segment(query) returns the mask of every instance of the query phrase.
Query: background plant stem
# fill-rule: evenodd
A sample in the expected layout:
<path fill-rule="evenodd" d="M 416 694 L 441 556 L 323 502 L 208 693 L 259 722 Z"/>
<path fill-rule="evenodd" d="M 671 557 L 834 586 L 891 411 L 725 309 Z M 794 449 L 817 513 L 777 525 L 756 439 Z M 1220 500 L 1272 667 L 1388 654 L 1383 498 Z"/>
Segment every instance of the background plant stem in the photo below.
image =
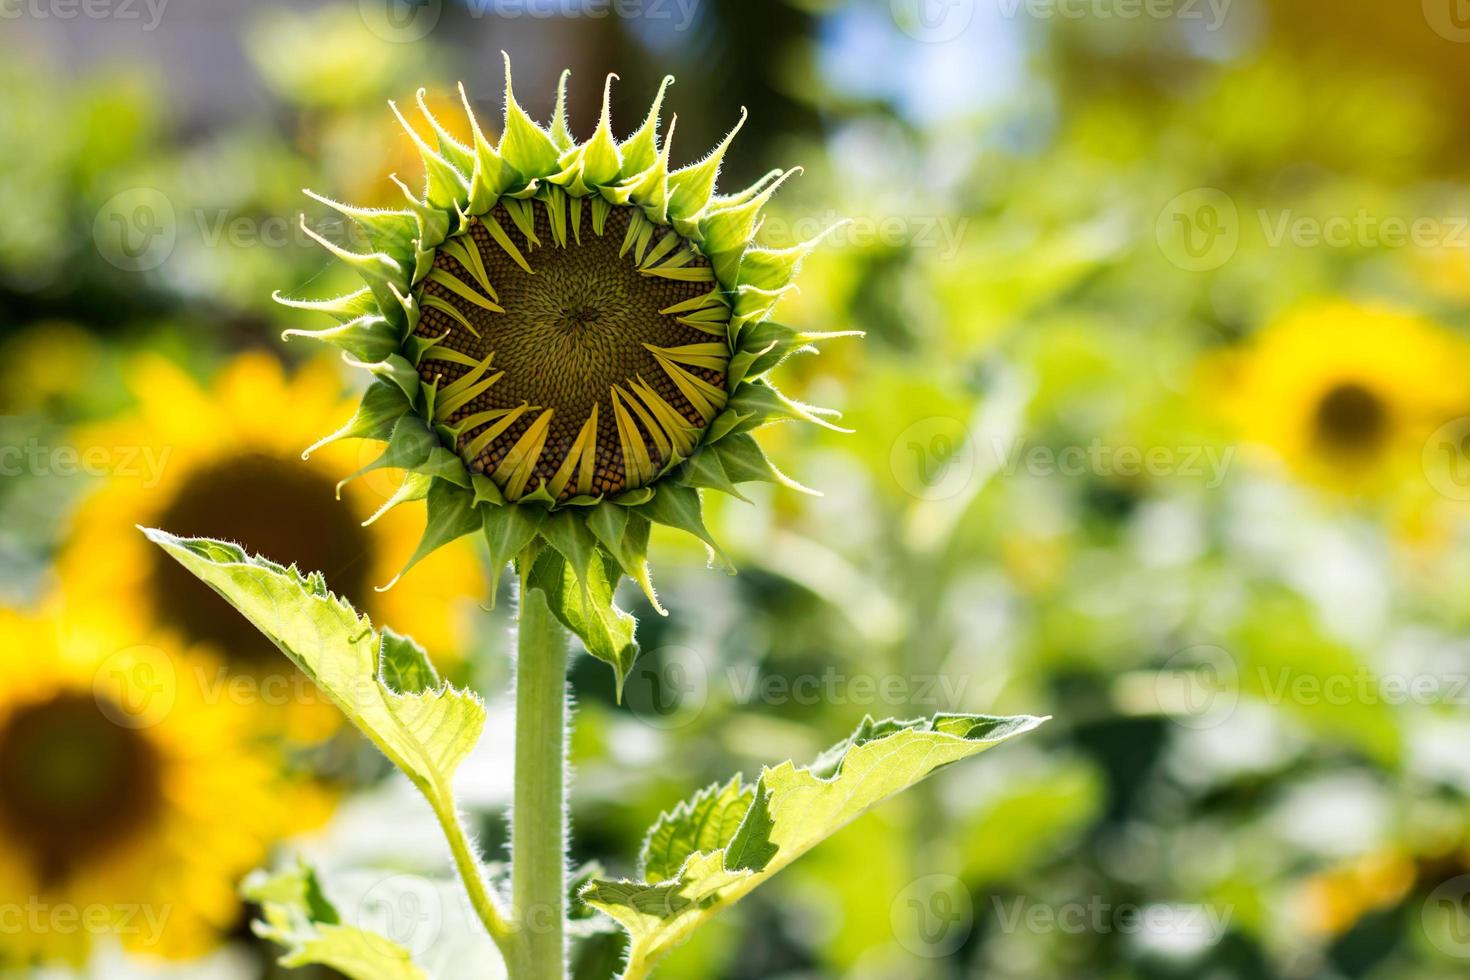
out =
<path fill-rule="evenodd" d="M 567 824 L 565 811 L 568 635 L 551 614 L 543 591 L 526 588 L 523 580 L 519 625 L 516 694 L 516 735 L 515 788 L 512 825 L 512 883 L 514 915 L 523 935 L 530 972 L 513 980 L 564 980 L 566 973 L 565 935 L 567 872 Z"/>

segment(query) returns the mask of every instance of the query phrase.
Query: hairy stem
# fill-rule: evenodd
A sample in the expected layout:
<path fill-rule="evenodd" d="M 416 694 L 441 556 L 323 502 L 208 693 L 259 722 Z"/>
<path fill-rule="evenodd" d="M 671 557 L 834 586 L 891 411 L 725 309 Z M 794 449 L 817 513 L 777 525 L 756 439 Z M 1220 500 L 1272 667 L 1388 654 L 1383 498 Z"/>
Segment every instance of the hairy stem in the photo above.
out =
<path fill-rule="evenodd" d="M 524 958 L 521 938 L 512 924 L 506 920 L 485 880 L 480 862 L 474 851 L 459 815 L 448 792 L 428 794 L 434 811 L 449 844 L 457 870 L 463 882 L 473 908 L 508 963 Z"/>
<path fill-rule="evenodd" d="M 567 911 L 567 828 L 565 812 L 568 635 L 552 616 L 544 592 L 526 588 L 523 580 L 520 611 L 516 691 L 516 736 L 515 785 L 512 825 L 512 884 L 514 916 L 523 936 L 529 973 L 512 973 L 513 980 L 566 980 L 565 922 Z"/>

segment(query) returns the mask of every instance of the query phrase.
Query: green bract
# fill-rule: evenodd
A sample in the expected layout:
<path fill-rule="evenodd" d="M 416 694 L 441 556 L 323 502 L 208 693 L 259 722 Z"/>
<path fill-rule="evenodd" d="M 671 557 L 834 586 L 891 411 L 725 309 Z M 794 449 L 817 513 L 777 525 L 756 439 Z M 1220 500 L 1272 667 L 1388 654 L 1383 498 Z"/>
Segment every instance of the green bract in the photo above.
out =
<path fill-rule="evenodd" d="M 421 199 L 407 189 L 404 210 L 364 210 L 316 196 L 360 225 L 372 251 L 355 253 L 311 234 L 363 277 L 365 289 L 327 302 L 277 298 L 288 305 L 330 313 L 340 324 L 304 334 L 334 344 L 376 376 L 353 419 L 324 441 L 366 437 L 388 443 L 384 454 L 366 469 L 403 469 L 406 479 L 385 507 L 427 498 L 429 526 L 409 567 L 441 545 L 477 530 L 485 535 L 497 573 L 508 560 L 527 562 L 554 601 L 555 614 L 623 678 L 634 657 L 631 618 L 612 607 L 610 594 L 623 573 L 637 581 L 660 611 L 645 564 L 650 525 L 663 524 L 693 533 L 718 553 L 702 519 L 700 489 L 737 493 L 741 481 L 767 481 L 797 487 L 770 462 L 749 433 L 768 422 L 802 419 L 831 427 L 832 414 L 781 395 L 766 377 L 784 358 L 827 336 L 800 332 L 770 318 L 816 240 L 779 250 L 754 244 L 763 208 L 791 171 L 774 171 L 738 194 L 715 192 L 721 162 L 740 125 L 708 157 L 688 166 L 670 170 L 671 134 L 660 142 L 658 120 L 668 78 L 641 128 L 622 142 L 611 133 L 609 76 L 597 131 L 586 144 L 573 141 L 566 123 L 564 73 L 550 129 L 535 124 L 514 98 L 507 57 L 504 125 L 499 143 L 492 147 L 464 98 L 474 145 L 459 144 L 417 99 L 438 144 L 432 147 L 399 115 L 422 155 L 427 177 Z"/>

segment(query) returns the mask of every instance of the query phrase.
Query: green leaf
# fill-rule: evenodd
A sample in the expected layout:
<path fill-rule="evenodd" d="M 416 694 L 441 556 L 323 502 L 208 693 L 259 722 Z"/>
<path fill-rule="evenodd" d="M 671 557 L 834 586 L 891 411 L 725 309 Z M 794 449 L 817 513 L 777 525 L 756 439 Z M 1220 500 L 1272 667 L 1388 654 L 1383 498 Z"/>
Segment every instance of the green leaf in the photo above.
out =
<path fill-rule="evenodd" d="M 495 600 L 501 576 L 506 565 L 514 561 L 536 538 L 547 515 L 546 511 L 535 507 L 504 504 L 481 508 L 483 515 L 483 530 L 488 548 L 491 579 L 489 593 L 492 604 Z"/>
<path fill-rule="evenodd" d="M 647 557 L 651 526 L 648 520 L 632 513 L 627 507 L 614 503 L 604 502 L 592 508 L 588 516 L 588 526 L 608 553 L 618 561 L 623 573 L 638 583 L 653 608 L 661 615 L 668 615 L 659 600 L 651 580 Z"/>
<path fill-rule="evenodd" d="M 434 551 L 464 536 L 481 530 L 483 517 L 477 512 L 474 493 L 442 480 L 435 480 L 427 495 L 427 521 L 421 541 L 406 565 L 388 585 L 381 587 L 379 591 L 389 590 L 415 566 Z"/>
<path fill-rule="evenodd" d="M 764 770 L 753 787 L 742 787 L 740 780 L 708 789 L 661 818 L 650 833 L 643 853 L 642 881 L 593 880 L 583 891 L 583 900 L 617 920 L 631 935 L 628 976 L 641 976 L 719 910 L 728 907 L 803 854 L 882 801 L 924 779 L 937 769 L 1036 728 L 1045 718 L 939 715 L 932 719 L 875 722 L 868 717 L 850 738 L 832 748 L 809 767 L 799 768 L 789 762 Z"/>
<path fill-rule="evenodd" d="M 551 547 L 543 548 L 532 567 L 527 587 L 543 591 L 551 612 L 569 630 L 578 637 L 591 655 L 607 663 L 614 669 L 619 701 L 625 680 L 638 654 L 634 633 L 636 621 L 632 615 L 618 608 L 614 602 L 614 593 L 620 574 L 617 561 L 593 544 L 585 559 L 586 564 L 579 567 L 548 537 Z"/>
<path fill-rule="evenodd" d="M 258 872 L 244 883 L 244 896 L 262 907 L 262 918 L 252 924 L 257 936 L 287 948 L 279 962 L 290 969 L 313 965 L 325 966 L 355 980 L 427 980 L 428 974 L 413 963 L 408 950 L 384 937 L 343 923 L 338 911 L 325 894 L 314 870 L 304 864 L 273 875 Z"/>
<path fill-rule="evenodd" d="M 476 695 L 441 684 L 420 646 L 389 632 L 380 633 L 348 603 L 329 592 L 320 574 L 307 575 L 249 554 L 234 545 L 206 539 L 183 539 L 159 530 L 144 530 L 145 535 L 228 601 L 286 654 L 437 807 L 449 806 L 452 775 L 477 742 L 485 721 L 485 707 Z"/>
<path fill-rule="evenodd" d="M 308 457 L 320 448 L 344 439 L 372 439 L 388 441 L 399 419 L 411 410 L 412 402 L 394 382 L 379 378 L 369 387 L 353 417 L 341 428 L 304 451 L 303 456 Z"/>
<path fill-rule="evenodd" d="M 744 785 L 738 776 L 723 785 L 712 785 L 659 818 L 645 840 L 640 861 L 643 876 L 650 884 L 676 878 L 687 860 L 696 853 L 718 850 L 731 840 L 755 799 L 754 789 Z"/>
<path fill-rule="evenodd" d="M 441 686 L 442 681 L 423 648 L 414 640 L 385 627 L 381 632 L 381 655 L 380 678 L 386 687 L 397 694 L 418 694 Z"/>
<path fill-rule="evenodd" d="M 709 551 L 712 561 L 717 561 L 734 575 L 734 566 L 720 548 L 704 523 L 702 501 L 697 490 L 690 487 L 676 485 L 665 481 L 656 488 L 654 496 L 646 503 L 636 508 L 639 514 L 652 522 L 684 531 L 696 537 L 705 544 Z"/>
<path fill-rule="evenodd" d="M 771 462 L 754 438 L 745 433 L 734 433 L 712 447 L 713 454 L 718 458 L 723 472 L 735 483 L 758 481 L 776 484 L 810 495 L 821 496 L 819 492 L 805 486 L 784 474 Z"/>

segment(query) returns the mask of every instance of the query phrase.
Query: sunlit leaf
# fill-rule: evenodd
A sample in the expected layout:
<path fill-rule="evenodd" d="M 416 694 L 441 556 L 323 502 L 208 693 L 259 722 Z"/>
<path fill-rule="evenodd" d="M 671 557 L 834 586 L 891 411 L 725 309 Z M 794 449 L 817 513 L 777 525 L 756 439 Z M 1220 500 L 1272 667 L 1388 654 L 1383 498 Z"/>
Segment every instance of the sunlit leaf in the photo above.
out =
<path fill-rule="evenodd" d="M 932 719 L 875 722 L 869 717 L 853 735 L 804 768 L 789 762 L 764 770 L 754 786 L 744 787 L 739 779 L 706 790 L 662 817 L 650 834 L 642 859 L 643 881 L 594 880 L 583 891 L 584 901 L 616 919 L 632 936 L 627 976 L 639 977 L 719 910 L 728 907 L 803 854 L 882 801 L 920 781 L 939 768 L 1036 728 L 1044 719 L 1023 716 L 1006 718 L 942 714 Z"/>

